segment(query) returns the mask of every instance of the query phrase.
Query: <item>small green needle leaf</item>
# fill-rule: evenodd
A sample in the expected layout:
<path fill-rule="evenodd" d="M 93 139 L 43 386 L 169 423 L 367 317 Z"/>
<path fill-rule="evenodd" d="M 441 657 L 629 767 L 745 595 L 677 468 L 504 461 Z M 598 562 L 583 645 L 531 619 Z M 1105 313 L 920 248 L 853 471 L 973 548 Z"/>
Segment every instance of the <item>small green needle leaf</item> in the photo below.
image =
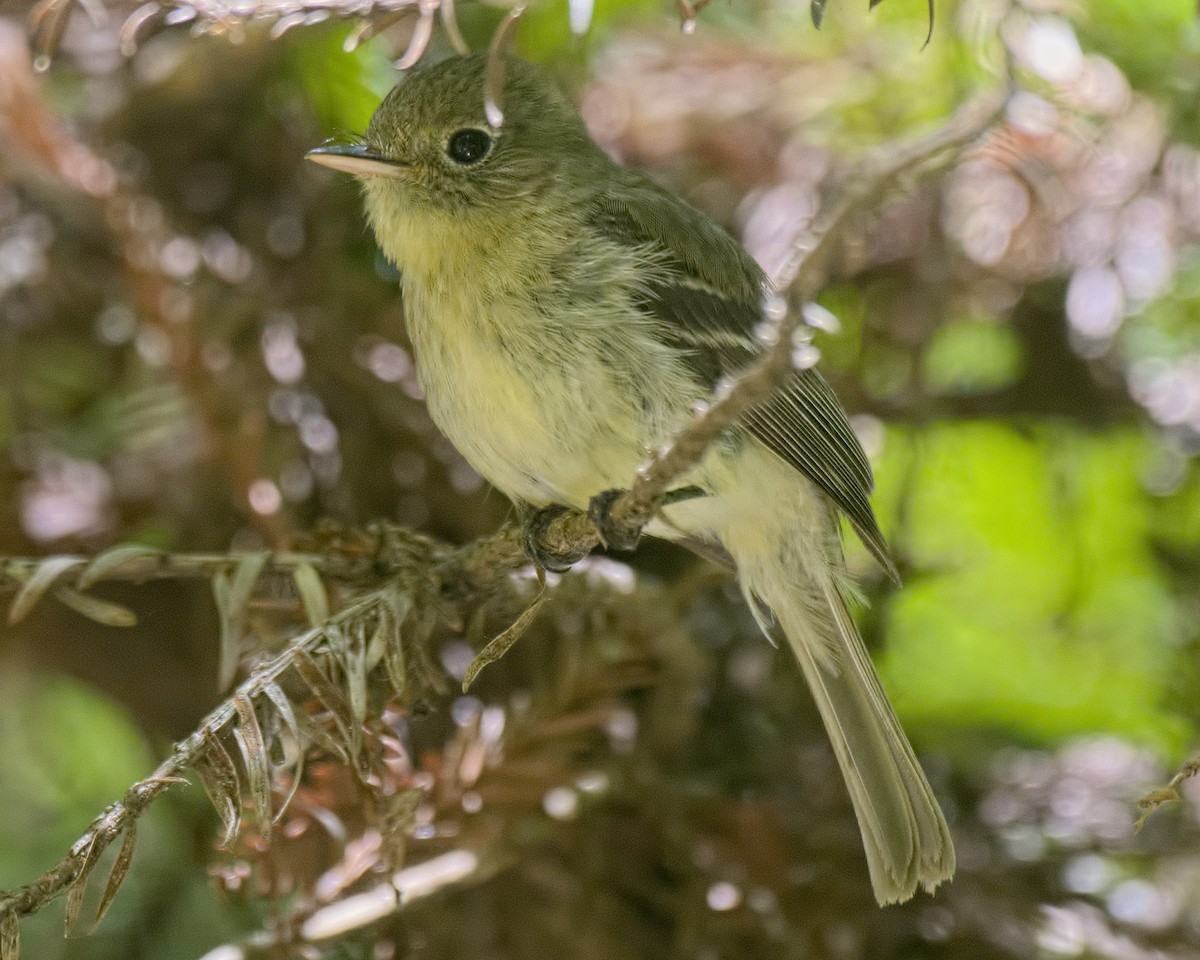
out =
<path fill-rule="evenodd" d="M 127 568 L 143 568 L 150 570 L 161 560 L 162 554 L 157 549 L 138 544 L 127 544 L 111 548 L 96 556 L 85 568 L 79 576 L 78 585 L 81 589 L 86 589 L 117 571 L 127 572 Z"/>
<path fill-rule="evenodd" d="M 317 571 L 311 564 L 305 562 L 297 565 L 293 572 L 293 580 L 302 603 L 309 623 L 314 627 L 322 623 L 329 618 L 329 603 L 325 587 Z"/>
<path fill-rule="evenodd" d="M 114 627 L 133 627 L 138 623 L 136 614 L 124 606 L 87 594 L 65 585 L 61 585 L 54 588 L 55 596 L 61 603 L 93 621 L 103 625 Z"/>
<path fill-rule="evenodd" d="M 21 588 L 14 600 L 10 609 L 8 620 L 10 624 L 16 624 L 29 614 L 46 593 L 62 575 L 83 562 L 78 557 L 57 556 L 48 558 L 38 565 Z"/>

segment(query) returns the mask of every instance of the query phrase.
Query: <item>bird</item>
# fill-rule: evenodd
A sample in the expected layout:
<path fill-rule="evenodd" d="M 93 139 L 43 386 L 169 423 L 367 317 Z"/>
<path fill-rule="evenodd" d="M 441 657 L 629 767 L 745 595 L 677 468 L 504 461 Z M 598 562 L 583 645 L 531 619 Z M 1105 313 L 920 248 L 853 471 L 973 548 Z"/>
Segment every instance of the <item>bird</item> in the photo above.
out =
<path fill-rule="evenodd" d="M 641 464 L 692 421 L 695 407 L 762 355 L 763 298 L 773 293 L 764 272 L 734 238 L 705 215 L 642 174 L 617 164 L 592 140 L 578 111 L 541 67 L 504 55 L 498 89 L 486 55 L 457 56 L 411 71 L 382 101 L 361 138 L 314 148 L 308 159 L 358 177 L 377 245 L 398 268 L 415 363 L 432 420 L 478 473 L 535 519 L 565 508 L 593 511 L 608 493 L 628 486 Z M 812 366 L 795 370 L 771 397 L 755 406 L 710 446 L 645 531 L 731 562 L 748 605 L 769 637 L 781 637 L 793 651 L 823 720 L 859 824 L 874 897 L 880 905 L 901 902 L 952 877 L 956 856 L 945 817 L 888 699 L 850 612 L 855 590 L 842 553 L 841 515 L 889 575 L 896 570 L 870 504 L 872 469 L 834 392 Z"/>

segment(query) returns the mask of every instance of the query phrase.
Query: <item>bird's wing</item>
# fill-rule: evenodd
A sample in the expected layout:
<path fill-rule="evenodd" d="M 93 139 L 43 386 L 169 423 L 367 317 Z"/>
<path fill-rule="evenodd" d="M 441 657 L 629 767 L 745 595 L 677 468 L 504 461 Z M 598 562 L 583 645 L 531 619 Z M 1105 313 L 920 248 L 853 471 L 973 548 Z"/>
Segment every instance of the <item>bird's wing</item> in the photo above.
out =
<path fill-rule="evenodd" d="M 706 217 L 654 185 L 632 175 L 618 200 L 608 193 L 593 200 L 590 222 L 598 234 L 627 245 L 647 245 L 651 260 L 665 264 L 638 292 L 642 307 L 661 322 L 662 336 L 679 349 L 699 381 L 711 389 L 719 378 L 736 374 L 764 351 L 755 331 L 762 321 L 761 302 L 766 282 L 762 271 L 736 241 Z M 778 392 L 744 416 L 743 424 L 753 436 L 815 483 L 847 515 L 865 545 L 893 578 L 897 573 L 868 500 L 874 483 L 869 463 L 833 391 L 815 369 L 798 370 Z"/>

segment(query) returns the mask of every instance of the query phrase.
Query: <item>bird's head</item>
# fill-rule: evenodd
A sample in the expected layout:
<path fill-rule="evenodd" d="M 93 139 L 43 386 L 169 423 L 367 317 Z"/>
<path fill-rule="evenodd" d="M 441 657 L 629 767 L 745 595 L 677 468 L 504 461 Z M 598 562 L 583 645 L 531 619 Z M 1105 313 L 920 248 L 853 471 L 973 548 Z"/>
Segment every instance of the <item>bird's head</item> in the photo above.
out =
<path fill-rule="evenodd" d="M 309 160 L 356 175 L 363 183 L 372 220 L 378 222 L 381 214 L 418 213 L 422 210 L 464 214 L 480 210 L 502 212 L 506 206 L 534 202 L 546 190 L 569 187 L 571 180 L 586 178 L 587 161 L 598 153 L 575 109 L 538 67 L 509 57 L 503 65 L 503 123 L 490 124 L 484 106 L 485 56 L 453 58 L 410 74 L 387 95 L 373 116 L 364 136 L 352 143 L 328 143 L 309 152 Z"/>

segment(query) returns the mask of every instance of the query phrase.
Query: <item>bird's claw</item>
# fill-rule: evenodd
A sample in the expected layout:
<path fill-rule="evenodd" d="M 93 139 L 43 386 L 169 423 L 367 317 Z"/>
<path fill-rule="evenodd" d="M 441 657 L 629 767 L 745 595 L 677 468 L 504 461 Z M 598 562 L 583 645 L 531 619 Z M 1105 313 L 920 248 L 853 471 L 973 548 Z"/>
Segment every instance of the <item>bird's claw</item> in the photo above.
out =
<path fill-rule="evenodd" d="M 545 534 L 550 525 L 559 517 L 568 511 L 567 507 L 552 505 L 535 510 L 526 518 L 524 525 L 522 539 L 524 550 L 531 560 L 544 570 L 555 573 L 564 573 L 587 554 L 587 550 L 574 550 L 567 553 L 560 553 L 549 548 L 545 541 Z"/>
<path fill-rule="evenodd" d="M 588 516 L 596 528 L 602 542 L 606 548 L 621 551 L 632 551 L 638 546 L 642 533 L 642 525 L 618 521 L 612 514 L 612 509 L 615 502 L 625 491 L 617 489 L 603 491 L 590 499 L 588 510 Z"/>

